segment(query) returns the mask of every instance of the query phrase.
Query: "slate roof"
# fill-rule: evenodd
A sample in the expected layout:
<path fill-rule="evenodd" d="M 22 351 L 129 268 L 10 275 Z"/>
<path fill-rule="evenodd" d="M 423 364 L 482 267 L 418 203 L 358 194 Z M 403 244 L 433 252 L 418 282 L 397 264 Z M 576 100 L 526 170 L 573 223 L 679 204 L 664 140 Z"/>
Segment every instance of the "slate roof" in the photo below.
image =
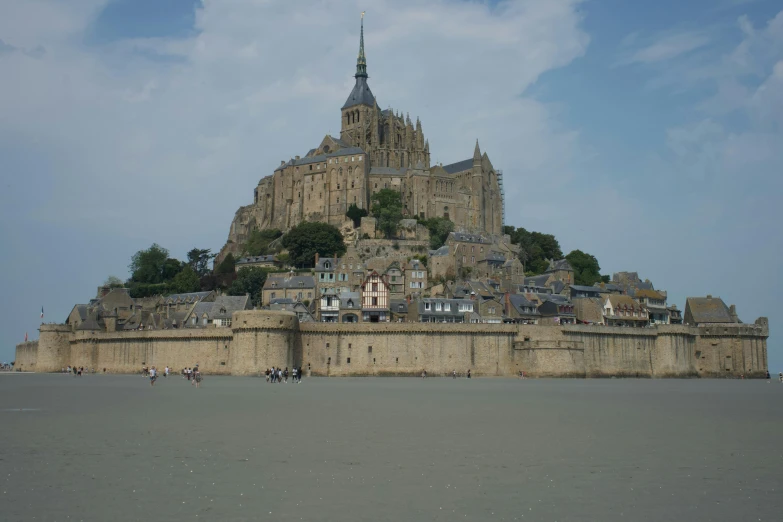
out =
<path fill-rule="evenodd" d="M 451 232 L 448 236 L 456 241 L 463 242 L 477 243 L 486 244 L 490 244 L 492 240 L 482 235 L 472 234 L 468 234 L 460 232 Z"/>
<path fill-rule="evenodd" d="M 365 77 L 357 77 L 356 82 L 347 100 L 341 109 L 343 109 L 359 105 L 363 105 L 374 106 L 375 98 L 370 89 Z"/>
<path fill-rule="evenodd" d="M 436 256 L 448 256 L 449 254 L 449 249 L 448 245 L 444 245 L 439 248 L 439 249 L 432 251 L 429 252 L 431 257 Z"/>
<path fill-rule="evenodd" d="M 369 174 L 370 176 L 377 175 L 403 175 L 408 169 L 405 167 L 398 169 L 391 167 L 385 167 L 375 166 L 370 168 Z"/>
<path fill-rule="evenodd" d="M 336 268 L 342 261 L 342 258 L 335 259 L 334 257 L 321 257 L 318 262 L 315 266 L 314 270 L 317 272 L 333 272 Z M 325 265 L 327 262 L 331 265 L 328 269 Z"/>
<path fill-rule="evenodd" d="M 270 262 L 275 263 L 278 261 L 275 255 L 264 255 L 260 256 L 256 256 L 244 257 L 236 261 L 236 265 L 242 264 L 261 263 L 266 262 Z"/>
<path fill-rule="evenodd" d="M 291 159 L 282 165 L 278 166 L 274 171 L 282 170 L 289 166 L 299 166 L 317 163 L 326 162 L 328 158 L 339 157 L 354 154 L 364 154 L 365 152 L 361 147 L 351 147 L 340 140 L 332 138 L 341 148 L 335 151 L 324 154 L 302 157 L 299 159 Z"/>
<path fill-rule="evenodd" d="M 521 315 L 540 315 L 537 309 L 537 304 L 527 299 L 527 297 L 521 294 L 512 294 L 508 296 L 510 304 L 514 307 L 517 313 Z M 524 307 L 532 308 L 532 311 L 524 312 Z"/>
<path fill-rule="evenodd" d="M 660 300 L 664 300 L 666 298 L 661 294 L 655 290 L 647 289 L 640 289 L 635 292 L 635 298 L 647 298 Z"/>
<path fill-rule="evenodd" d="M 165 297 L 165 303 L 186 302 L 195 302 L 200 301 L 209 296 L 213 292 L 209 291 L 205 291 L 201 292 L 195 292 L 175 294 L 171 294 Z"/>
<path fill-rule="evenodd" d="M 407 300 L 403 299 L 390 299 L 390 311 L 399 314 L 407 314 L 408 310 L 408 304 Z"/>
<path fill-rule="evenodd" d="M 614 308 L 620 307 L 621 308 L 626 308 L 632 310 L 640 310 L 644 308 L 644 306 L 636 301 L 630 296 L 626 295 L 615 295 L 613 294 L 606 297 Z"/>
<path fill-rule="evenodd" d="M 565 289 L 565 285 L 562 281 L 556 280 L 550 284 L 550 288 L 552 289 L 553 293 L 558 294 L 563 291 L 564 287 Z"/>
<path fill-rule="evenodd" d="M 79 315 L 79 317 L 81 321 L 85 321 L 87 319 L 88 313 L 88 305 L 84 304 L 76 304 L 75 307 Z"/>
<path fill-rule="evenodd" d="M 82 322 L 79 326 L 77 326 L 76 330 L 102 330 L 103 328 L 96 320 L 96 319 L 92 317 L 88 317 L 87 319 Z"/>
<path fill-rule="evenodd" d="M 574 271 L 567 259 L 560 259 L 552 262 L 550 266 L 547 270 L 547 272 L 558 271 L 560 270 L 565 271 Z"/>
<path fill-rule="evenodd" d="M 530 286 L 545 287 L 546 283 L 550 277 L 547 273 L 535 276 L 529 276 L 524 278 L 524 283 L 526 286 Z"/>
<path fill-rule="evenodd" d="M 417 301 L 417 308 L 419 315 L 423 315 L 443 317 L 460 317 L 468 312 L 463 311 L 459 311 L 459 304 L 471 304 L 475 312 L 478 307 L 477 303 L 475 301 L 468 299 L 457 299 L 435 298 L 425 298 Z M 439 302 L 442 303 L 450 303 L 450 311 L 436 310 L 435 304 Z M 430 310 L 425 310 L 425 303 L 430 303 Z"/>
<path fill-rule="evenodd" d="M 473 157 L 465 160 L 460 161 L 450 164 L 441 167 L 449 174 L 454 174 L 472 169 L 473 163 Z"/>
<path fill-rule="evenodd" d="M 736 322 L 732 319 L 729 308 L 720 297 L 700 298 L 690 297 L 686 299 L 686 316 L 688 311 L 696 324 L 705 323 L 733 323 Z"/>
<path fill-rule="evenodd" d="M 506 260 L 505 256 L 501 253 L 496 251 L 491 251 L 486 255 L 485 260 L 488 262 L 505 262 Z"/>
<path fill-rule="evenodd" d="M 311 276 L 296 276 L 282 275 L 276 276 L 270 275 L 265 282 L 263 289 L 282 288 L 294 289 L 297 288 L 315 288 L 315 279 Z M 271 286 L 274 282 L 277 286 Z M 300 282 L 303 284 L 300 286 Z"/>
<path fill-rule="evenodd" d="M 361 308 L 361 298 L 359 292 L 344 292 L 340 294 L 340 309 L 357 310 Z M 353 306 L 349 307 L 348 305 L 348 301 L 351 301 Z"/>

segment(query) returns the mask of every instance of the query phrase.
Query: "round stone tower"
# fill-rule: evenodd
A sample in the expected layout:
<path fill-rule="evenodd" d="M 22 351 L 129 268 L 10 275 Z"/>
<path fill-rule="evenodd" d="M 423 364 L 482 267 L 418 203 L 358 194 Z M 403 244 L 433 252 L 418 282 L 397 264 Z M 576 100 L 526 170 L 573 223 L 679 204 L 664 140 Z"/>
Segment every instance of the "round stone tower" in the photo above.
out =
<path fill-rule="evenodd" d="M 296 361 L 295 354 L 296 337 L 298 332 L 298 318 L 294 313 L 278 311 L 241 311 L 233 314 L 232 323 L 233 337 L 229 359 L 230 371 L 232 375 L 261 375 L 269 366 L 293 368 L 294 364 L 301 364 L 301 361 Z"/>

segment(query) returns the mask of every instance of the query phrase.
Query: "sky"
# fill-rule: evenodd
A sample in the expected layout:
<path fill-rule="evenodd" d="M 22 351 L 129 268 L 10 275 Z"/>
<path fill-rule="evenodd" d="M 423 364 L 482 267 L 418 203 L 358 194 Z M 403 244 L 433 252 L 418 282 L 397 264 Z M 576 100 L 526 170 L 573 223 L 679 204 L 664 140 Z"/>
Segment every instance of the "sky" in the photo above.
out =
<path fill-rule="evenodd" d="M 339 133 L 341 107 L 353 86 L 361 10 L 365 12 L 365 39 L 369 82 L 380 106 L 420 117 L 435 162 L 450 163 L 471 157 L 476 138 L 505 178 L 507 224 L 556 235 L 565 253 L 577 248 L 597 256 L 603 272 L 635 271 L 669 294 L 669 302 L 683 308 L 687 296 L 717 295 L 736 307 L 743 322 L 769 316 L 771 332 L 768 347 L 771 372 L 783 371 L 783 349 L 779 345 L 783 311 L 776 296 L 781 294 L 783 159 L 783 7 L 774 0 L 706 0 L 638 2 L 619 0 L 474 1 L 464 0 L 68 0 L 9 0 L 0 3 L 0 236 L 3 264 L 0 281 L 7 297 L 0 301 L 0 360 L 13 360 L 15 343 L 37 336 L 42 306 L 46 322 L 63 322 L 74 304 L 88 301 L 109 274 L 127 278 L 131 255 L 156 241 L 181 260 L 192 247 L 221 249 L 236 209 L 252 202 L 254 186 L 282 161 L 313 149 L 327 133 Z"/>

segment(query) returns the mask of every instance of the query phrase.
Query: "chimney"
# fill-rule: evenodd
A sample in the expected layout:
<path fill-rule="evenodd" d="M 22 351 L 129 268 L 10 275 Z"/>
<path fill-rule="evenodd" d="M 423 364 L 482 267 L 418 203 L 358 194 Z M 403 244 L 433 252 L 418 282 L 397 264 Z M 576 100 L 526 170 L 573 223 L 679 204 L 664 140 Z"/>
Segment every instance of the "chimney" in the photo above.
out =
<path fill-rule="evenodd" d="M 315 257 L 315 264 L 317 267 L 319 260 L 319 254 L 320 253 L 316 252 Z"/>
<path fill-rule="evenodd" d="M 298 155 L 296 155 L 295 158 L 295 160 L 298 160 L 296 161 L 300 160 L 300 156 Z"/>
<path fill-rule="evenodd" d="M 411 301 L 411 296 L 409 293 L 406 297 L 407 304 L 410 305 Z"/>
<path fill-rule="evenodd" d="M 736 311 L 736 307 L 733 303 L 731 306 L 730 304 L 729 312 L 732 322 L 736 323 L 740 322 Z"/>
<path fill-rule="evenodd" d="M 509 292 L 505 292 L 505 314 L 507 317 L 510 316 L 510 306 L 511 308 L 510 300 L 510 296 Z"/>
<path fill-rule="evenodd" d="M 708 299 L 712 299 L 712 295 L 709 295 L 709 294 L 705 297 Z"/>
<path fill-rule="evenodd" d="M 280 166 L 282 166 L 286 163 L 285 162 L 284 160 L 281 160 Z"/>

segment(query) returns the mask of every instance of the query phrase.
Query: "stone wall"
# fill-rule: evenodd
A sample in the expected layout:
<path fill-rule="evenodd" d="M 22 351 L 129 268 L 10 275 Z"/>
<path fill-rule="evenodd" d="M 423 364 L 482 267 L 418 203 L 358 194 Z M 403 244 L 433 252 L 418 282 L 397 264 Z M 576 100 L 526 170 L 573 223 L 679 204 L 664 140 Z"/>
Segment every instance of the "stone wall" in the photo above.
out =
<path fill-rule="evenodd" d="M 136 373 L 143 365 L 170 366 L 176 369 L 197 365 L 208 374 L 259 375 L 270 366 L 292 367 L 300 365 L 314 375 L 342 376 L 353 375 L 419 375 L 423 369 L 434 375 L 471 370 L 475 376 L 515 376 L 521 371 L 536 377 L 711 377 L 764 376 L 767 363 L 768 324 L 702 327 L 670 325 L 642 329 L 579 325 L 559 326 L 494 324 L 365 323 L 351 324 L 299 323 L 293 313 L 245 310 L 234 314 L 231 328 L 132 331 L 126 332 L 71 331 L 66 325 L 41 325 L 40 340 L 18 345 L 16 359 L 21 368 L 44 372 L 58 371 L 69 364 L 113 372 Z"/>
<path fill-rule="evenodd" d="M 28 371 L 35 371 L 38 351 L 39 341 L 30 341 L 19 344 L 16 348 L 15 363 L 14 368 L 15 370 Z"/>

